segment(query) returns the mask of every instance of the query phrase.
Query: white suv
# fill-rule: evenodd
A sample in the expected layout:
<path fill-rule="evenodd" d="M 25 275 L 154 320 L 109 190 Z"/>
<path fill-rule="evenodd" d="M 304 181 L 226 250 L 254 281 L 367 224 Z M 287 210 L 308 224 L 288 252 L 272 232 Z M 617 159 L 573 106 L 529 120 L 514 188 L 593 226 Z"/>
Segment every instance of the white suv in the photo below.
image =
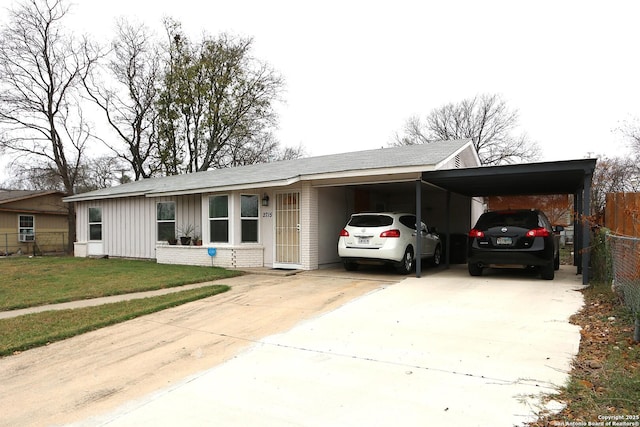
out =
<path fill-rule="evenodd" d="M 411 271 L 414 265 L 416 250 L 416 216 L 408 213 L 361 213 L 352 215 L 348 223 L 340 233 L 338 244 L 338 253 L 344 264 L 345 270 L 355 270 L 359 264 L 390 263 L 394 265 L 400 273 L 407 274 Z M 429 228 L 421 222 L 421 252 L 423 257 L 430 258 L 433 265 L 438 266 L 441 260 L 441 244 L 440 239 L 435 230 Z"/>

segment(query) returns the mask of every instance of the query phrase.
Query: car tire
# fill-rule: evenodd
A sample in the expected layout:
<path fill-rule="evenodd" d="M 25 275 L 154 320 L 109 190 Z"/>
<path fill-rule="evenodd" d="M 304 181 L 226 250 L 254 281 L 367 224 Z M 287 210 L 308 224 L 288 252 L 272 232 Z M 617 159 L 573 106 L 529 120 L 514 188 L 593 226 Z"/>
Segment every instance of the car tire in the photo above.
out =
<path fill-rule="evenodd" d="M 413 250 L 409 245 L 406 249 L 402 260 L 398 263 L 396 267 L 397 271 L 401 274 L 409 274 L 413 268 L 414 259 Z"/>
<path fill-rule="evenodd" d="M 555 271 L 554 266 L 555 262 L 550 262 L 550 263 L 546 265 L 541 267 L 541 278 L 545 280 L 552 280 L 554 279 Z"/>
<path fill-rule="evenodd" d="M 358 269 L 358 264 L 354 262 L 350 261 L 344 261 L 343 264 L 346 271 L 354 271 Z"/>
<path fill-rule="evenodd" d="M 558 251 L 554 259 L 554 270 L 559 270 L 560 266 L 560 255 Z"/>
<path fill-rule="evenodd" d="M 483 268 L 479 266 L 476 264 L 469 263 L 468 266 L 468 270 L 470 275 L 473 276 L 481 276 L 482 274 Z"/>
<path fill-rule="evenodd" d="M 437 267 L 441 264 L 441 257 L 442 253 L 440 244 L 435 248 L 433 257 L 431 258 L 431 262 L 432 266 Z"/>

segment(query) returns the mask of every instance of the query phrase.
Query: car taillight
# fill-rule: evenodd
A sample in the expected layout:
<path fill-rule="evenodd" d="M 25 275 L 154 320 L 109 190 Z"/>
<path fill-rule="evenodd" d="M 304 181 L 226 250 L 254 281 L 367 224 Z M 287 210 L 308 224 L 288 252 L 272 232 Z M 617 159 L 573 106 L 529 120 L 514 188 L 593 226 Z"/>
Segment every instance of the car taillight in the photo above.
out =
<path fill-rule="evenodd" d="M 346 229 L 342 229 L 340 232 L 339 236 L 342 237 L 349 237 L 349 233 Z"/>
<path fill-rule="evenodd" d="M 396 229 L 391 229 L 393 230 L 388 230 L 381 233 L 380 236 L 382 238 L 399 238 L 400 236 L 400 231 Z"/>
<path fill-rule="evenodd" d="M 483 238 L 484 236 L 484 232 L 480 230 L 475 229 L 471 229 L 469 233 L 469 237 L 474 238 Z"/>
<path fill-rule="evenodd" d="M 531 238 L 538 237 L 546 237 L 550 236 L 550 232 L 545 228 L 539 227 L 541 228 L 530 229 L 532 230 L 527 231 L 526 236 L 527 237 Z"/>

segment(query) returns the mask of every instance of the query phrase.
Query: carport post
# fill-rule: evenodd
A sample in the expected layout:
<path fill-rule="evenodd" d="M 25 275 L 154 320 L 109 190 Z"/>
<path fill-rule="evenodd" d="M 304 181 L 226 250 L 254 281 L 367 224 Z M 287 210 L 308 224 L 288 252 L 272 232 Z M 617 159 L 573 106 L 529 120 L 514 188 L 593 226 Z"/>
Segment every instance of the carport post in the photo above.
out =
<path fill-rule="evenodd" d="M 421 242 L 422 233 L 421 226 L 422 196 L 422 184 L 421 180 L 417 180 L 416 183 L 416 225 L 415 223 L 416 229 L 416 277 L 419 278 L 421 277 L 421 257 L 422 253 Z"/>
<path fill-rule="evenodd" d="M 574 199 L 573 238 L 573 259 L 573 265 L 577 267 L 577 274 L 581 274 L 582 269 L 581 260 L 579 256 L 579 248 L 581 248 L 580 243 L 582 235 L 580 226 L 581 210 L 582 206 L 581 201 L 581 192 L 576 192 L 574 195 Z"/>
<path fill-rule="evenodd" d="M 589 281 L 590 243 L 590 226 L 586 221 L 587 217 L 590 213 L 590 200 L 592 173 L 585 173 L 584 177 L 583 200 L 583 212 L 582 247 L 584 252 L 582 256 L 582 281 L 583 285 L 587 285 Z"/>

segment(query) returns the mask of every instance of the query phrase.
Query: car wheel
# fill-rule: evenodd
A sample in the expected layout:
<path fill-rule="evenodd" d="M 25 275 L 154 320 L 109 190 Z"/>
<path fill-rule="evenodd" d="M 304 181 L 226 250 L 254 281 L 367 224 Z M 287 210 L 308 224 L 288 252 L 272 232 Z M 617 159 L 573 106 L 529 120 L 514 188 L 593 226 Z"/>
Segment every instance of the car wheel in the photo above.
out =
<path fill-rule="evenodd" d="M 483 268 L 479 266 L 476 264 L 469 263 L 468 266 L 468 270 L 470 275 L 473 276 L 481 276 L 482 274 Z"/>
<path fill-rule="evenodd" d="M 414 258 L 413 251 L 411 247 L 407 247 L 404 254 L 403 258 L 397 266 L 397 271 L 402 274 L 409 274 L 413 267 Z"/>
<path fill-rule="evenodd" d="M 553 280 L 555 272 L 554 267 L 555 262 L 550 262 L 550 263 L 546 265 L 541 267 L 541 275 L 542 279 L 547 280 Z"/>
<path fill-rule="evenodd" d="M 554 270 L 559 270 L 560 266 L 560 256 L 559 252 L 558 252 L 555 257 L 554 262 Z"/>
<path fill-rule="evenodd" d="M 344 261 L 343 264 L 346 271 L 354 271 L 358 269 L 358 264 L 354 262 L 348 261 Z"/>
<path fill-rule="evenodd" d="M 434 267 L 438 267 L 440 265 L 441 261 L 441 248 L 438 244 L 438 246 L 436 246 L 433 257 L 432 256 L 431 262 Z"/>

